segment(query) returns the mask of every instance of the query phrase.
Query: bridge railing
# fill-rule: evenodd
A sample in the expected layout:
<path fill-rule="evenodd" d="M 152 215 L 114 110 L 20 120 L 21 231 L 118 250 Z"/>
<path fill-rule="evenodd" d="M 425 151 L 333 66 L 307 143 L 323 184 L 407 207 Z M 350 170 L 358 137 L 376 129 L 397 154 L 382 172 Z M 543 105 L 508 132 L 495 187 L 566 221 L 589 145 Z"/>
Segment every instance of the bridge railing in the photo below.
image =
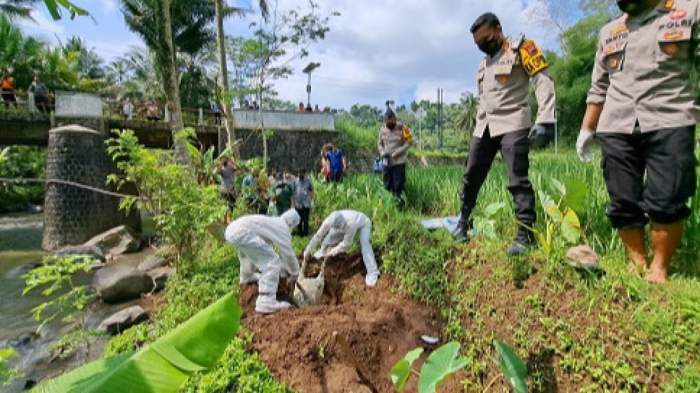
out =
<path fill-rule="evenodd" d="M 29 92 L 15 92 L 11 93 L 5 92 L 1 92 L 2 98 L 0 101 L 0 114 L 6 117 L 18 117 L 20 118 L 49 116 L 54 109 L 54 102 L 53 97 L 49 96 L 42 99 L 36 99 L 33 93 Z"/>
<path fill-rule="evenodd" d="M 130 115 L 127 115 L 124 110 L 124 102 L 119 100 L 105 99 L 104 104 L 105 118 L 117 120 L 124 120 L 144 122 L 168 123 L 171 119 L 169 111 L 159 104 L 157 112 L 153 112 L 149 113 L 145 104 L 140 103 L 134 104 Z M 214 127 L 223 126 L 221 113 L 202 108 L 190 108 L 186 107 L 182 109 L 183 122 L 185 126 L 192 127 L 202 126 L 209 127 Z"/>

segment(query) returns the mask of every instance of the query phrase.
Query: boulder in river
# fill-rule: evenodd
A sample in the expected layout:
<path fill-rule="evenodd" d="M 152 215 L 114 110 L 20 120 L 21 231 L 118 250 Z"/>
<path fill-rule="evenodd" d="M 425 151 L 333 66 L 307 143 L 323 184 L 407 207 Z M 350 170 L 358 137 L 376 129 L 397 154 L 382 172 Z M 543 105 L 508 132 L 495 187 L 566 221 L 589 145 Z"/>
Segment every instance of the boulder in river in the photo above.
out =
<path fill-rule="evenodd" d="M 134 236 L 126 226 L 122 225 L 94 237 L 84 245 L 99 247 L 104 254 L 121 255 L 138 251 L 140 249 L 141 243 L 139 239 Z"/>
<path fill-rule="evenodd" d="M 167 265 L 168 263 L 165 257 L 158 255 L 151 255 L 138 265 L 138 269 L 142 271 L 148 271 L 163 267 Z"/>
<path fill-rule="evenodd" d="M 118 303 L 139 298 L 141 294 L 148 293 L 152 291 L 154 287 L 153 279 L 144 272 L 135 267 L 123 265 L 104 267 L 96 272 L 92 284 L 104 302 L 109 303 Z"/>
<path fill-rule="evenodd" d="M 80 246 L 68 246 L 60 249 L 52 254 L 53 257 L 60 257 L 81 255 L 88 256 L 103 262 L 105 261 L 105 257 L 103 252 L 99 247 L 90 245 L 84 245 Z"/>
<path fill-rule="evenodd" d="M 151 270 L 147 272 L 147 273 L 152 280 L 154 284 L 154 292 L 160 291 L 165 288 L 165 285 L 174 272 L 174 269 L 166 266 L 167 267 L 162 267 Z"/>
<path fill-rule="evenodd" d="M 98 331 L 108 333 L 112 335 L 118 334 L 130 327 L 145 321 L 149 318 L 148 314 L 140 305 L 135 305 L 122 310 L 112 315 L 103 321 L 98 327 Z"/>

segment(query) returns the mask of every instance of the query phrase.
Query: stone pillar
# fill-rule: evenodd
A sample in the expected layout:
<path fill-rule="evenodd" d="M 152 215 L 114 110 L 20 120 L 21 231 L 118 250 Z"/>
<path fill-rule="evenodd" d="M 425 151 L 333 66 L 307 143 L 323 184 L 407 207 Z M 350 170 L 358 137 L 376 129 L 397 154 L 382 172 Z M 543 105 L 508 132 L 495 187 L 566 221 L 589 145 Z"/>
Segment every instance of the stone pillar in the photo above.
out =
<path fill-rule="evenodd" d="M 69 181 L 101 189 L 107 189 L 106 177 L 116 171 L 115 165 L 107 154 L 105 146 L 106 132 L 100 127 L 103 123 L 101 104 L 86 102 L 90 97 L 81 97 L 82 101 L 66 102 L 57 96 L 56 123 L 59 127 L 52 129 L 49 133 L 47 168 L 47 179 Z M 140 232 L 140 222 L 136 213 L 127 218 L 118 208 L 119 198 L 72 186 L 48 182 L 46 190 L 45 202 L 43 249 L 50 251 L 69 245 L 82 244 L 94 236 L 125 223 Z M 65 125 L 66 121 L 79 124 Z M 79 112 L 87 107 L 86 113 Z M 68 100 L 74 98 L 69 95 Z"/>

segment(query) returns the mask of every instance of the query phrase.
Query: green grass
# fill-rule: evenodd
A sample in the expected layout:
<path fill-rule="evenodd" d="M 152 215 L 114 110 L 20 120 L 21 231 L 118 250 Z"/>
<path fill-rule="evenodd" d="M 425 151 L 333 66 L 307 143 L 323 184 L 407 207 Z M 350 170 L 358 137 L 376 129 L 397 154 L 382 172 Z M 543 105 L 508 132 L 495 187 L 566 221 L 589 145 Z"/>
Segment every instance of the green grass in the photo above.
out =
<path fill-rule="evenodd" d="M 455 246 L 445 231 L 429 233 L 420 228 L 419 219 L 456 214 L 459 206 L 458 195 L 461 190 L 462 167 L 410 168 L 407 187 L 408 209 L 401 211 L 383 187 L 378 175 L 353 175 L 340 185 L 316 184 L 317 198 L 310 225 L 315 229 L 332 210 L 350 208 L 365 212 L 373 219 L 373 244 L 386 272 L 394 273 L 400 289 L 415 298 L 439 308 L 445 322 L 445 336 L 462 341 L 464 354 L 471 358 L 464 381 L 465 391 L 481 391 L 495 379 L 494 389 L 506 388 L 494 363 L 493 338 L 511 344 L 528 363 L 532 392 L 551 391 L 554 380 L 562 387 L 583 391 L 644 391 L 697 392 L 700 381 L 700 272 L 697 265 L 700 236 L 700 207 L 695 203 L 683 249 L 674 264 L 671 283 L 655 287 L 627 273 L 625 254 L 605 215 L 607 194 L 598 164 L 582 165 L 571 151 L 558 155 L 548 152 L 532 154 L 531 175 L 535 188 L 554 193 L 553 180 L 578 179 L 588 186 L 584 211 L 580 214 L 586 240 L 602 255 L 603 276 L 576 273 L 563 262 L 567 244 L 561 239 L 555 239 L 555 250 L 549 256 L 538 250 L 525 257 L 513 260 L 505 257 L 504 249 L 518 228 L 509 208 L 494 217 L 498 239 L 478 238 L 467 246 Z M 238 265 L 233 249 L 203 242 L 202 259 L 188 275 L 176 277 L 167 288 L 167 303 L 152 323 L 134 328 L 112 341 L 109 352 L 117 352 L 154 340 L 229 290 L 237 288 Z M 287 392 L 287 388 L 275 382 L 258 356 L 247 353 L 245 334 L 233 342 L 215 369 L 196 376 L 184 387 L 186 392 Z M 510 202 L 504 165 L 497 161 L 481 192 L 475 215 L 479 216 L 490 203 Z M 300 252 L 308 239 L 295 239 L 295 249 Z M 538 206 L 539 218 L 545 216 Z M 541 219 L 536 228 L 544 228 Z"/>

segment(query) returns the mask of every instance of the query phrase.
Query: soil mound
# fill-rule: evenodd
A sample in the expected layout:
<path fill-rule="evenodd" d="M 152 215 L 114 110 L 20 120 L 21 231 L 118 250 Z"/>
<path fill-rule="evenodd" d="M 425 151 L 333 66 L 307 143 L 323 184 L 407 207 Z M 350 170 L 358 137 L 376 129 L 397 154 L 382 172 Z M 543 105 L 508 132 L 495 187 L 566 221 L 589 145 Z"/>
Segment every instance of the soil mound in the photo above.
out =
<path fill-rule="evenodd" d="M 275 376 L 297 391 L 304 393 L 377 393 L 394 392 L 390 376 L 390 368 L 410 350 L 421 345 L 420 335 L 438 336 L 442 329 L 435 310 L 391 292 L 392 278 L 384 274 L 375 288 L 366 288 L 364 282 L 364 268 L 360 255 L 330 260 L 326 269 L 326 285 L 324 293 L 324 304 L 300 309 L 292 309 L 268 316 L 257 315 L 254 311 L 257 287 L 252 285 L 241 287 L 241 302 L 244 308 L 243 325 L 254 334 L 251 350 L 259 353 Z M 280 289 L 280 298 L 290 297 L 292 287 Z M 318 264 L 310 264 L 306 276 L 315 274 L 318 270 Z M 415 376 L 408 386 L 407 391 L 416 391 Z M 444 387 L 457 386 L 456 381 L 449 381 Z"/>

